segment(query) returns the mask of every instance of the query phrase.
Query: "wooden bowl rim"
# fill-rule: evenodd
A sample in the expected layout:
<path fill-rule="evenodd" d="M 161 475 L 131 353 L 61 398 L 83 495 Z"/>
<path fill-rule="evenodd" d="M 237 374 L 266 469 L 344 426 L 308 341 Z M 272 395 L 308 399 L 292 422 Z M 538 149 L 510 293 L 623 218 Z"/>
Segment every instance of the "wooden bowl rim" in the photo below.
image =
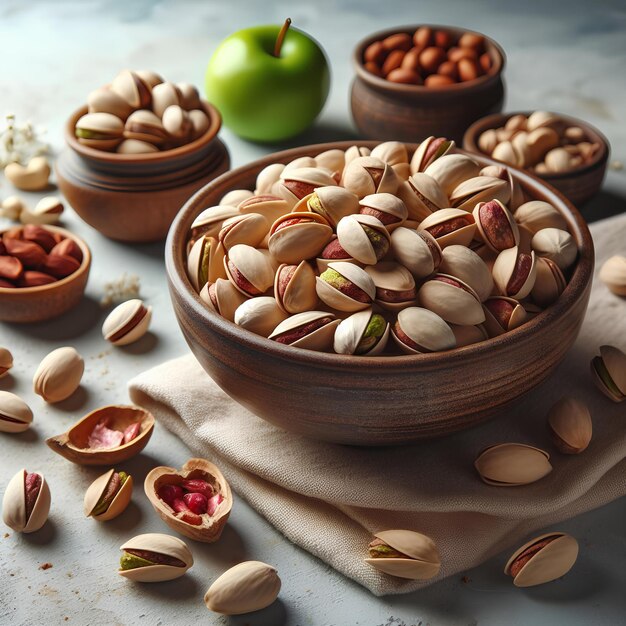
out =
<path fill-rule="evenodd" d="M 586 121 L 564 114 L 549 111 L 571 124 L 583 128 L 588 135 L 599 143 L 601 148 L 589 163 L 580 165 L 563 172 L 558 172 L 543 174 L 531 174 L 544 181 L 548 180 L 563 180 L 584 174 L 591 170 L 604 165 L 608 160 L 610 149 L 610 145 L 605 135 Z M 490 156 L 481 151 L 477 143 L 478 136 L 488 129 L 494 129 L 502 127 L 511 117 L 522 114 L 528 117 L 534 111 L 516 111 L 504 113 L 496 113 L 488 115 L 477 120 L 468 127 L 463 138 L 463 148 L 471 153 L 490 158 Z M 524 168 L 516 168 L 526 172 Z"/>
<path fill-rule="evenodd" d="M 195 317 L 205 320 L 207 328 L 232 341 L 269 356 L 314 367 L 339 370 L 356 366 L 364 370 L 403 368 L 414 365 L 423 365 L 433 369 L 444 368 L 456 360 L 478 357 L 497 348 L 513 348 L 523 340 L 529 340 L 553 320 L 567 314 L 572 305 L 582 296 L 592 276 L 594 261 L 594 246 L 588 227 L 581 214 L 565 196 L 542 180 L 525 171 L 512 168 L 514 175 L 527 187 L 539 187 L 544 191 L 547 201 L 553 203 L 567 219 L 579 250 L 578 260 L 569 282 L 558 301 L 521 326 L 498 337 L 447 351 L 415 355 L 369 356 L 343 355 L 311 351 L 281 344 L 255 334 L 236 325 L 207 308 L 193 288 L 187 276 L 184 257 L 191 221 L 208 205 L 203 199 L 212 193 L 213 189 L 239 174 L 253 175 L 271 163 L 286 163 L 300 156 L 314 156 L 324 151 L 337 148 L 345 150 L 354 145 L 354 140 L 302 146 L 274 153 L 224 174 L 197 191 L 183 206 L 170 227 L 165 247 L 165 264 L 171 290 L 192 310 Z M 471 154 L 457 148 L 457 152 L 477 159 L 484 166 L 501 164 L 485 156 Z M 358 145 L 373 148 L 381 141 L 359 141 Z M 417 144 L 406 143 L 410 152 L 414 151 Z"/>
<path fill-rule="evenodd" d="M 357 43 L 352 56 L 352 61 L 357 74 L 361 79 L 378 89 L 405 95 L 423 95 L 430 94 L 437 96 L 450 94 L 465 95 L 470 91 L 496 81 L 500 76 L 506 64 L 506 55 L 502 47 L 490 37 L 478 31 L 453 26 L 430 24 L 418 24 L 414 26 L 401 26 L 394 28 L 388 28 L 369 35 Z M 393 82 L 377 76 L 366 70 L 363 63 L 363 56 L 365 48 L 371 44 L 393 34 L 406 33 L 412 35 L 419 28 L 424 26 L 437 30 L 444 30 L 456 34 L 472 33 L 482 36 L 495 54 L 495 63 L 488 73 L 471 80 L 438 87 L 427 87 L 423 85 L 413 85 Z"/>
<path fill-rule="evenodd" d="M 197 152 L 210 143 L 217 136 L 222 124 L 222 119 L 218 110 L 208 101 L 201 100 L 204 109 L 210 120 L 209 128 L 202 136 L 189 143 L 167 150 L 144 154 L 122 154 L 97 149 L 81 144 L 75 136 L 75 127 L 77 120 L 88 112 L 88 106 L 84 105 L 72 113 L 66 123 L 64 132 L 67 145 L 73 150 L 82 156 L 103 163 L 126 164 L 145 164 L 162 162 L 179 157 L 187 156 Z"/>
<path fill-rule="evenodd" d="M 0 288 L 0 295 L 37 294 L 45 295 L 49 292 L 64 285 L 66 285 L 82 276 L 89 269 L 91 262 L 91 253 L 89 248 L 85 241 L 73 233 L 61 227 L 50 225 L 40 225 L 44 228 L 59 233 L 65 237 L 73 240 L 80 248 L 83 255 L 83 259 L 81 264 L 77 270 L 68 276 L 49 284 L 30 287 Z M 0 230 L 0 235 L 9 230 L 11 230 L 16 227 L 11 227 Z"/>

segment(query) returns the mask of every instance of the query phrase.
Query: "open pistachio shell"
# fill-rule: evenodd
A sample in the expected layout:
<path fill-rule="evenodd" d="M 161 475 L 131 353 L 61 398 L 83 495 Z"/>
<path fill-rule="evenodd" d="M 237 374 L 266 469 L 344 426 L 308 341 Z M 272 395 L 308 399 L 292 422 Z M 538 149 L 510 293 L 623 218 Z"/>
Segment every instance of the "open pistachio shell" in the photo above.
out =
<path fill-rule="evenodd" d="M 480 176 L 488 176 L 506 181 L 509 189 L 509 201 L 503 201 L 513 212 L 524 203 L 524 193 L 522 187 L 514 176 L 509 168 L 503 165 L 491 165 L 483 168 L 480 172 Z"/>
<path fill-rule="evenodd" d="M 42 472 L 31 472 L 39 476 L 40 484 L 38 492 L 29 515 L 27 509 L 27 475 L 31 473 L 24 469 L 20 469 L 12 478 L 5 489 L 2 505 L 3 522 L 17 532 L 30 533 L 38 530 L 46 523 L 51 503 L 51 496 L 48 484 Z"/>
<path fill-rule="evenodd" d="M 526 321 L 527 317 L 526 309 L 516 300 L 512 298 L 501 296 L 495 296 L 487 299 L 484 303 L 483 309 L 485 316 L 485 327 L 490 337 L 500 336 L 506 332 L 519 326 Z"/>
<path fill-rule="evenodd" d="M 132 550 L 142 553 L 151 553 L 172 558 L 184 564 L 180 566 L 156 563 L 124 570 L 118 569 L 119 575 L 137 582 L 158 582 L 171 580 L 181 577 L 193 564 L 193 555 L 185 543 L 177 537 L 156 533 L 149 533 L 137 536 L 127 541 L 119 549 L 123 551 Z"/>
<path fill-rule="evenodd" d="M 234 322 L 239 326 L 264 337 L 268 337 L 279 323 L 287 318 L 289 314 L 280 308 L 274 297 L 268 296 L 262 296 L 245 300 L 236 310 L 234 316 Z"/>
<path fill-rule="evenodd" d="M 227 279 L 218 278 L 216 282 L 212 284 L 206 283 L 200 293 L 200 298 L 213 310 L 229 321 L 234 321 L 234 316 L 236 309 L 248 298 Z"/>
<path fill-rule="evenodd" d="M 277 270 L 274 285 L 274 294 L 279 307 L 287 313 L 292 314 L 314 310 L 319 302 L 316 291 L 316 275 L 310 264 L 306 261 L 302 261 L 297 265 L 282 264 Z"/>
<path fill-rule="evenodd" d="M 529 255 L 520 251 L 519 246 L 501 251 L 493 265 L 493 276 L 495 283 L 501 294 L 510 297 L 517 299 L 522 299 L 529 295 L 535 283 L 537 271 L 535 253 L 531 252 Z"/>
<path fill-rule="evenodd" d="M 124 128 L 124 123 L 121 119 L 110 113 L 99 112 L 95 113 L 89 113 L 83 116 L 76 122 L 75 133 L 80 143 L 89 147 L 102 150 L 112 150 L 123 140 Z"/>
<path fill-rule="evenodd" d="M 408 219 L 412 219 L 420 222 L 434 212 L 449 206 L 449 200 L 439 184 L 436 180 L 427 174 L 418 172 L 414 174 L 406 181 L 401 184 L 398 189 L 398 197 L 405 203 L 408 213 Z"/>
<path fill-rule="evenodd" d="M 433 540 L 427 536 L 417 532 L 406 530 L 389 530 L 375 533 L 374 537 L 382 542 L 382 547 L 388 547 L 403 556 L 381 556 L 365 559 L 366 563 L 377 569 L 393 576 L 415 580 L 426 580 L 434 577 L 440 572 L 440 557 L 436 546 Z"/>
<path fill-rule="evenodd" d="M 483 324 L 477 325 L 467 325 L 463 326 L 450 324 L 450 326 L 455 338 L 457 347 L 461 347 L 481 342 L 489 338 L 489 336 Z"/>
<path fill-rule="evenodd" d="M 557 228 L 563 230 L 568 230 L 567 222 L 561 213 L 552 205 L 544 201 L 534 200 L 525 203 L 518 207 L 514 214 L 515 219 L 519 224 L 524 226 L 534 233 L 545 228 Z"/>
<path fill-rule="evenodd" d="M 410 170 L 412 174 L 419 172 L 423 172 L 430 164 L 440 157 L 448 153 L 455 145 L 454 141 L 443 138 L 437 138 L 430 136 L 421 142 L 414 153 L 410 162 Z"/>
<path fill-rule="evenodd" d="M 127 139 L 134 139 L 147 142 L 159 146 L 163 144 L 169 138 L 169 134 L 160 118 L 150 111 L 141 109 L 134 112 L 130 115 L 126 121 L 124 131 L 124 137 Z"/>
<path fill-rule="evenodd" d="M 280 263 L 296 264 L 305 259 L 315 258 L 321 251 L 331 238 L 333 233 L 331 228 L 323 217 L 315 213 L 303 213 L 299 212 L 284 215 L 276 220 L 270 230 L 268 245 L 269 250 L 273 257 Z M 286 226 L 281 226 L 287 221 L 298 220 Z"/>
<path fill-rule="evenodd" d="M 514 577 L 513 584 L 518 587 L 529 587 L 543 584 L 558 579 L 570 571 L 577 559 L 579 549 L 577 541 L 571 536 L 561 532 L 551 532 L 536 537 L 516 550 L 505 566 L 504 573 Z M 517 572 L 514 576 L 513 571 Z"/>
<path fill-rule="evenodd" d="M 578 252 L 577 244 L 571 234 L 565 230 L 554 228 L 545 228 L 536 232 L 532 240 L 532 248 L 538 255 L 549 259 L 558 265 L 561 270 L 565 270 L 571 266 L 576 259 Z"/>
<path fill-rule="evenodd" d="M 120 154 L 145 154 L 158 152 L 159 148 L 153 144 L 136 139 L 125 139 L 116 147 L 116 152 Z"/>
<path fill-rule="evenodd" d="M 404 227 L 398 227 L 391 235 L 391 248 L 396 259 L 410 271 L 417 280 L 422 279 L 437 271 L 442 259 L 442 251 L 435 238 L 426 231 L 418 231 Z"/>
<path fill-rule="evenodd" d="M 371 151 L 370 156 L 381 160 L 390 165 L 409 163 L 407 147 L 403 142 L 395 141 L 387 141 L 379 144 Z"/>
<path fill-rule="evenodd" d="M 355 313 L 340 322 L 336 329 L 334 337 L 334 351 L 339 354 L 360 354 L 370 356 L 374 356 L 382 353 L 385 348 L 388 341 L 390 330 L 390 326 L 388 322 L 378 329 L 376 336 L 372 337 L 372 344 L 369 348 L 369 342 L 365 342 L 368 347 L 363 349 L 364 339 L 367 340 L 364 336 L 372 319 L 373 313 L 372 309 L 367 309 Z"/>
<path fill-rule="evenodd" d="M 295 170 L 306 168 L 316 169 L 318 167 L 315 158 L 310 156 L 302 156 L 295 159 L 286 164 L 283 171 L 287 174 Z"/>
<path fill-rule="evenodd" d="M 157 513 L 169 527 L 185 536 L 198 541 L 209 543 L 215 542 L 219 539 L 230 514 L 233 503 L 233 498 L 230 486 L 217 466 L 205 459 L 193 458 L 187 461 L 180 470 L 163 466 L 155 468 L 148 473 L 144 482 L 144 488 L 146 495 Z M 178 514 L 163 500 L 158 495 L 160 488 L 165 485 L 180 485 L 184 480 L 201 479 L 211 484 L 213 493 L 222 497 L 213 515 L 206 513 L 201 515 L 201 524 L 197 525 L 189 523 Z"/>
<path fill-rule="evenodd" d="M 615 255 L 605 261 L 600 270 L 599 277 L 615 295 L 626 296 L 626 256 Z"/>
<path fill-rule="evenodd" d="M 340 175 L 343 171 L 345 164 L 345 152 L 339 149 L 331 149 L 318 154 L 315 158 L 317 166 L 325 168 Z"/>
<path fill-rule="evenodd" d="M 477 458 L 474 465 L 483 482 L 493 486 L 507 487 L 520 486 L 535 482 L 544 477 L 552 471 L 552 467 L 549 461 L 550 455 L 543 450 L 523 444 L 515 443 L 505 443 L 486 448 Z"/>
<path fill-rule="evenodd" d="M 420 223 L 418 227 L 418 231 L 428 231 L 437 241 L 441 248 L 451 245 L 460 245 L 469 246 L 474 236 L 476 230 L 476 226 L 474 218 L 472 214 L 460 209 L 446 208 L 437 211 L 431 214 Z"/>
<path fill-rule="evenodd" d="M 315 213 L 323 217 L 330 226 L 334 228 L 343 217 L 359 212 L 359 202 L 357 196 L 351 192 L 339 186 L 332 186 L 330 187 L 319 187 L 312 193 L 301 199 L 293 208 L 293 212 L 308 212 Z"/>
<path fill-rule="evenodd" d="M 331 313 L 320 311 L 306 311 L 308 312 L 299 313 L 286 319 L 277 326 L 268 337 L 275 340 L 281 335 L 293 332 L 295 340 L 290 340 L 286 341 L 289 345 L 300 348 L 324 352 L 332 352 L 333 338 L 337 327 L 340 321 Z M 303 335 L 298 331 L 303 329 L 310 325 L 315 326 L 315 322 L 319 320 L 325 320 L 328 317 L 330 321 L 323 325 Z"/>
<path fill-rule="evenodd" d="M 370 148 L 353 145 L 345 151 L 344 161 L 344 168 L 349 165 L 349 163 L 358 158 L 366 156 L 370 156 L 371 152 Z"/>
<path fill-rule="evenodd" d="M 461 182 L 479 175 L 480 167 L 473 159 L 468 156 L 459 154 L 447 154 L 438 158 L 423 171 L 437 181 L 445 194 L 449 197 L 453 191 Z"/>
<path fill-rule="evenodd" d="M 566 454 L 579 454 L 587 448 L 591 440 L 592 434 L 592 421 L 588 407 L 577 399 L 569 397 L 562 397 L 557 403 L 552 406 L 548 414 L 548 426 L 553 442 L 559 451 Z"/>
<path fill-rule="evenodd" d="M 474 289 L 481 301 L 486 300 L 492 293 L 494 286 L 492 275 L 490 270 L 483 260 L 474 252 L 466 246 L 452 245 L 445 248 L 442 252 L 442 261 L 439 269 L 442 273 L 450 275 L 460 279 Z"/>
<path fill-rule="evenodd" d="M 218 237 L 225 250 L 227 250 L 237 244 L 246 244 L 254 247 L 258 247 L 268 233 L 270 225 L 264 216 L 258 213 L 245 213 L 229 218 L 224 221 Z"/>
<path fill-rule="evenodd" d="M 84 360 L 72 346 L 65 346 L 54 350 L 45 356 L 40 363 L 33 377 L 33 391 L 49 403 L 59 402 L 71 396 L 78 387 L 84 372 Z"/>
<path fill-rule="evenodd" d="M 364 292 L 369 298 L 369 302 L 362 302 L 351 297 L 337 288 L 328 283 L 323 277 L 316 277 L 316 290 L 320 299 L 331 308 L 341 311 L 350 312 L 355 312 L 366 308 L 370 306 L 376 295 L 376 289 L 373 281 L 369 275 L 360 267 L 352 263 L 339 261 L 328 264 L 328 269 L 338 273 L 341 277 L 354 285 Z"/>
<path fill-rule="evenodd" d="M 224 259 L 224 266 L 229 279 L 245 296 L 252 296 L 262 294 L 272 287 L 274 279 L 274 270 L 269 260 L 260 250 L 244 244 L 237 244 L 230 249 Z"/>
<path fill-rule="evenodd" d="M 552 261 L 546 258 L 540 257 L 536 257 L 536 276 L 534 284 L 530 294 L 535 303 L 542 307 L 546 307 L 553 303 L 560 297 L 566 286 L 566 281 L 559 267 Z"/>
<path fill-rule="evenodd" d="M 142 79 L 137 73 L 129 70 L 121 70 L 111 83 L 111 89 L 123 98 L 135 109 L 141 109 L 149 106 L 151 102 L 151 88 Z"/>
<path fill-rule="evenodd" d="M 0 432 L 13 433 L 25 432 L 30 426 L 33 420 L 33 413 L 29 406 L 19 397 L 11 392 L 0 390 Z"/>
<path fill-rule="evenodd" d="M 290 206 L 286 201 L 275 195 L 271 194 L 255 195 L 241 202 L 237 207 L 239 212 L 243 214 L 253 212 L 258 213 L 264 216 L 269 224 L 273 224 L 276 220 L 290 212 Z"/>
<path fill-rule="evenodd" d="M 392 167 L 388 164 L 377 158 L 369 156 L 365 156 L 356 158 L 346 165 L 342 178 L 342 186 L 356 194 L 360 199 L 371 194 L 385 192 L 395 194 L 398 187 L 399 181 Z"/>
<path fill-rule="evenodd" d="M 376 303 L 385 309 L 395 312 L 416 304 L 416 290 L 415 279 L 409 270 L 404 266 L 394 262 L 380 262 L 375 265 L 366 266 L 365 271 L 371 276 L 376 288 Z"/>
<path fill-rule="evenodd" d="M 279 192 L 282 198 L 286 201 L 290 208 L 294 206 L 299 200 L 313 192 L 317 187 L 332 186 L 337 184 L 331 175 L 325 170 L 315 167 L 306 167 L 290 168 L 286 167 L 282 172 L 279 185 Z"/>
<path fill-rule="evenodd" d="M 620 402 L 626 399 L 626 354 L 614 346 L 606 345 L 600 346 L 600 356 L 594 357 L 591 363 L 591 370 L 594 381 L 597 387 L 608 397 L 615 402 Z"/>
<path fill-rule="evenodd" d="M 103 338 L 114 345 L 122 346 L 130 344 L 138 340 L 145 335 L 149 327 L 152 315 L 152 307 L 145 305 L 141 299 L 132 299 L 120 304 L 108 315 L 103 324 L 102 329 Z"/>
<path fill-rule="evenodd" d="M 438 315 L 430 310 L 419 307 L 412 307 L 401 310 L 398 314 L 396 323 L 392 329 L 392 337 L 401 350 L 408 354 L 417 354 L 441 351 L 451 349 L 456 346 L 456 340 L 448 324 Z"/>
<path fill-rule="evenodd" d="M 444 274 L 437 275 L 423 283 L 418 293 L 418 302 L 424 307 L 436 313 L 446 321 L 452 323 L 462 325 L 476 325 L 484 322 L 485 318 L 480 299 L 474 290 L 460 279 Z"/>
<path fill-rule="evenodd" d="M 254 195 L 262 195 L 271 193 L 273 185 L 279 181 L 282 173 L 285 168 L 285 165 L 281 163 L 272 163 L 261 170 L 257 176 L 255 186 Z"/>
<path fill-rule="evenodd" d="M 388 193 L 377 193 L 365 197 L 359 202 L 361 214 L 370 215 L 380 220 L 385 226 L 389 232 L 402 225 L 406 220 L 408 216 L 408 211 L 403 201 L 395 195 Z"/>
<path fill-rule="evenodd" d="M 246 189 L 235 189 L 228 192 L 220 199 L 219 206 L 225 206 L 238 207 L 240 204 L 253 197 L 253 192 Z"/>
<path fill-rule="evenodd" d="M 496 252 L 519 245 L 520 235 L 517 223 L 511 214 L 501 201 L 495 199 L 487 202 L 479 202 L 474 208 L 473 213 L 478 232 L 485 244 L 492 250 Z"/>
<path fill-rule="evenodd" d="M 217 238 L 225 220 L 235 216 L 239 213 L 238 209 L 232 206 L 226 206 L 221 205 L 206 208 L 196 217 L 191 226 L 191 237 L 195 239 L 202 235 L 209 237 Z"/>
<path fill-rule="evenodd" d="M 510 187 L 506 181 L 498 178 L 482 175 L 480 175 L 461 182 L 452 192 L 450 198 L 451 206 L 457 208 L 469 211 L 473 210 L 477 203 L 498 200 L 504 204 L 510 201 Z"/>
<path fill-rule="evenodd" d="M 225 249 L 214 237 L 206 236 L 202 236 L 194 243 L 187 256 L 187 265 L 188 275 L 196 291 L 200 291 L 207 282 L 214 282 L 219 278 L 226 278 L 226 272 L 224 266 Z"/>
<path fill-rule="evenodd" d="M 133 482 L 132 476 L 128 475 L 126 479 L 115 494 L 109 505 L 105 511 L 99 514 L 94 514 L 94 510 L 98 505 L 102 497 L 106 494 L 107 488 L 113 477 L 116 473 L 116 469 L 112 469 L 107 472 L 96 479 L 88 488 L 85 494 L 84 501 L 84 513 L 86 517 L 91 517 L 98 521 L 108 521 L 120 515 L 127 507 L 130 502 L 132 496 Z"/>
<path fill-rule="evenodd" d="M 138 406 L 109 405 L 99 408 L 89 413 L 70 428 L 66 433 L 47 439 L 46 443 L 52 450 L 74 463 L 81 465 L 117 465 L 131 458 L 140 452 L 147 444 L 152 434 L 155 421 L 153 415 L 146 410 Z M 123 432 L 135 423 L 139 423 L 139 432 L 133 439 L 118 446 L 109 448 L 95 447 L 90 446 L 90 437 L 98 424 L 103 424 L 109 429 L 116 431 Z"/>
<path fill-rule="evenodd" d="M 341 219 L 337 226 L 337 235 L 339 242 L 343 248 L 351 257 L 364 264 L 373 265 L 377 263 L 379 259 L 385 256 L 390 246 L 390 236 L 382 221 L 370 215 L 357 214 L 347 216 Z"/>

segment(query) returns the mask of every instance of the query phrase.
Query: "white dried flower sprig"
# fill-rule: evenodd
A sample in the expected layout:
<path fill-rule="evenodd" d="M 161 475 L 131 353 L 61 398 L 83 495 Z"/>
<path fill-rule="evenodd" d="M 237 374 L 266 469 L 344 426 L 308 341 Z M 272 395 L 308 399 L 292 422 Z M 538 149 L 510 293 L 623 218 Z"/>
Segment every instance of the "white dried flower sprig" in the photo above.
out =
<path fill-rule="evenodd" d="M 118 304 L 127 300 L 138 298 L 140 293 L 140 279 L 138 275 L 124 273 L 121 277 L 113 281 L 105 283 L 104 288 L 104 294 L 100 302 L 102 307 L 107 307 L 113 304 Z"/>
<path fill-rule="evenodd" d="M 15 115 L 11 113 L 6 115 L 6 122 L 0 129 L 0 166 L 4 167 L 10 163 L 17 162 L 25 166 L 33 157 L 48 154 L 50 150 L 50 145 L 41 138 L 48 132 L 43 126 L 36 127 L 29 121 L 18 125 L 15 121 Z"/>

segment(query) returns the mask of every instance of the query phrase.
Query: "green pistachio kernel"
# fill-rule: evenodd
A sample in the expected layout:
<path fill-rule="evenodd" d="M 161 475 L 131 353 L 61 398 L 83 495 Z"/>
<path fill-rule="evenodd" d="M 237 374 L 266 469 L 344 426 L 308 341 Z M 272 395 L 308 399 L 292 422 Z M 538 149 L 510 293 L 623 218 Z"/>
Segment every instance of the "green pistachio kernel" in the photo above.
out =
<path fill-rule="evenodd" d="M 338 272 L 331 268 L 329 268 L 320 275 L 320 278 L 334 288 L 339 289 L 343 286 L 346 286 L 350 282 Z"/>
<path fill-rule="evenodd" d="M 371 558 L 401 558 L 405 556 L 401 553 L 397 551 L 389 546 L 385 544 L 373 546 L 369 546 L 369 554 Z"/>
<path fill-rule="evenodd" d="M 362 354 L 368 352 L 373 348 L 383 335 L 386 328 L 386 321 L 382 315 L 378 314 L 371 315 L 371 317 L 356 350 L 356 354 Z"/>
<path fill-rule="evenodd" d="M 140 557 L 124 552 L 120 559 L 120 570 L 127 570 L 154 565 L 154 563 Z"/>

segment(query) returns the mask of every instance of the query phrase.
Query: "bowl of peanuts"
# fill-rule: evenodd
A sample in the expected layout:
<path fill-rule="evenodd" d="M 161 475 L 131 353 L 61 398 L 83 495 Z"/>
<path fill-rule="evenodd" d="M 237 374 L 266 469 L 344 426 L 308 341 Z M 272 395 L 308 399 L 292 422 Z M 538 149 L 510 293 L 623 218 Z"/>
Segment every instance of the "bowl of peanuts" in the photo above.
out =
<path fill-rule="evenodd" d="M 504 99 L 504 88 L 502 74 L 505 64 L 505 53 L 495 41 L 480 33 L 454 27 L 435 25 L 416 25 L 392 28 L 370 35 L 358 43 L 353 53 L 353 63 L 356 74 L 351 91 L 351 109 L 356 126 L 363 135 L 373 139 L 412 141 L 420 141 L 429 136 L 445 136 L 460 142 L 467 127 L 483 116 L 501 111 Z"/>

